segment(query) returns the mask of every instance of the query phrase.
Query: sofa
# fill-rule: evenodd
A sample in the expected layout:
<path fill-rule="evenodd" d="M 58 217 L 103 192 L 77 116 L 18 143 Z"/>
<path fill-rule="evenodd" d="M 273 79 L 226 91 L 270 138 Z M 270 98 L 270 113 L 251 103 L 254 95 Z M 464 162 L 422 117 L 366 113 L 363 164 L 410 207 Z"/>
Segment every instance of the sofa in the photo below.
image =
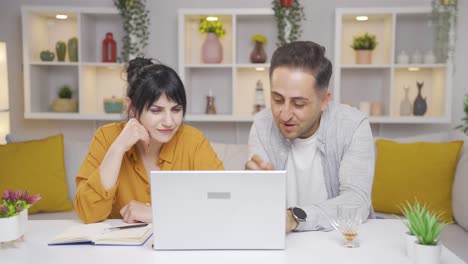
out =
<path fill-rule="evenodd" d="M 468 190 L 468 137 L 461 133 L 452 131 L 440 133 L 423 135 L 414 137 L 400 138 L 392 139 L 399 142 L 416 142 L 420 141 L 437 142 L 445 142 L 453 140 L 463 140 L 465 143 L 459 157 L 453 182 L 452 197 L 452 206 L 455 223 L 447 225 L 444 229 L 441 236 L 442 243 L 466 262 L 468 263 L 468 224 Z M 71 201 L 76 190 L 75 183 L 75 176 L 88 149 L 89 142 L 77 141 L 73 141 L 64 139 L 64 158 L 69 196 Z M 243 170 L 248 154 L 248 146 L 245 144 L 230 144 L 212 143 L 212 147 L 223 162 L 226 170 Z M 47 219 L 79 219 L 73 211 L 66 212 L 61 212 L 30 214 L 29 218 L 34 220 Z M 384 213 L 380 213 L 376 211 L 377 216 L 383 218 L 395 218 L 396 216 Z M 6 142 L 14 142 L 21 140 L 9 134 Z"/>

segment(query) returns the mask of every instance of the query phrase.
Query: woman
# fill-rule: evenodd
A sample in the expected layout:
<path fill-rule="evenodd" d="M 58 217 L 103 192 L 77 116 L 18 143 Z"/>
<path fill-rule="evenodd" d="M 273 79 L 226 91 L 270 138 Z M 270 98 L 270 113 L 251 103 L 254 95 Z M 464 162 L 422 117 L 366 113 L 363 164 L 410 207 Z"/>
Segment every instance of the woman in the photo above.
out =
<path fill-rule="evenodd" d="M 82 221 L 86 223 L 98 222 L 110 218 L 122 218 L 126 222 L 152 222 L 152 211 L 149 205 L 150 195 L 149 175 L 151 170 L 222 170 L 223 166 L 203 134 L 195 128 L 181 124 L 186 111 L 186 98 L 184 86 L 174 70 L 164 65 L 152 63 L 151 59 L 137 58 L 129 62 L 127 70 L 128 92 L 125 99 L 129 120 L 124 122 L 105 125 L 97 130 L 92 141 L 87 155 L 76 178 L 77 190 L 74 201 L 75 210 Z"/>

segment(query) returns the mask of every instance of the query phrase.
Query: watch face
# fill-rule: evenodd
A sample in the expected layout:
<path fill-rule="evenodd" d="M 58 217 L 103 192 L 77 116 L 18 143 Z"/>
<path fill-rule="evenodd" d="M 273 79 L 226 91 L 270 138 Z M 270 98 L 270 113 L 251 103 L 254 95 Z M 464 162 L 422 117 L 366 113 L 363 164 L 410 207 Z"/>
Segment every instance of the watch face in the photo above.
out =
<path fill-rule="evenodd" d="M 307 216 L 305 212 L 300 208 L 294 207 L 292 210 L 293 213 L 298 219 L 305 220 Z"/>

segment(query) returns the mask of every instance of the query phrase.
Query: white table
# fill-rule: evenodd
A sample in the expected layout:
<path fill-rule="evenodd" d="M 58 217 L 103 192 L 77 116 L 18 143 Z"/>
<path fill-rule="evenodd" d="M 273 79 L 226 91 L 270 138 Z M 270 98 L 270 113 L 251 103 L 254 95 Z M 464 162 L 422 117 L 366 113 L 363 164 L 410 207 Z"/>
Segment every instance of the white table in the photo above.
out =
<path fill-rule="evenodd" d="M 32 263 L 36 264 L 45 263 L 56 264 L 91 263 L 114 263 L 137 264 L 152 263 L 163 264 L 167 263 L 188 264 L 240 264 L 249 263 L 262 264 L 266 263 L 271 264 L 336 263 L 383 264 L 381 263 L 412 264 L 411 260 L 405 256 L 404 241 L 404 233 L 406 229 L 400 220 L 369 220 L 360 227 L 358 239 L 361 245 L 359 248 L 348 249 L 342 246 L 343 240 L 338 232 L 312 232 L 292 233 L 287 235 L 287 250 L 249 250 L 239 251 L 229 250 L 207 251 L 155 251 L 151 250 L 152 238 L 143 246 L 139 247 L 119 246 L 93 246 L 89 245 L 47 246 L 46 241 L 68 227 L 78 222 L 71 220 L 37 220 L 28 222 L 28 229 L 25 242 L 18 243 L 18 248 L 0 249 L 0 263 L 5 264 L 9 263 L 20 264 Z M 442 253 L 442 264 L 465 264 L 462 260 L 444 247 Z M 118 220 L 111 220 L 111 224 L 119 224 Z"/>

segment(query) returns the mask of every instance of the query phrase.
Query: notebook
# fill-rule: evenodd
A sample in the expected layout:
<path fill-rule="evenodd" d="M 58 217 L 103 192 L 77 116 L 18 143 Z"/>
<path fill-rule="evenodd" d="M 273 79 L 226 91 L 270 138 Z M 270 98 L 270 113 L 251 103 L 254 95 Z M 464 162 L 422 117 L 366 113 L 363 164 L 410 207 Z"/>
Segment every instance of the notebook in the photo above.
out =
<path fill-rule="evenodd" d="M 151 191 L 154 235 L 153 248 L 157 250 L 191 250 L 234 249 L 285 249 L 286 208 L 286 171 L 151 171 Z"/>
<path fill-rule="evenodd" d="M 118 245 L 139 246 L 144 244 L 152 235 L 152 224 L 134 224 L 114 226 L 107 223 L 96 223 L 92 224 L 81 224 L 70 227 L 47 242 L 49 246 L 58 245 L 88 244 L 95 245 Z"/>

